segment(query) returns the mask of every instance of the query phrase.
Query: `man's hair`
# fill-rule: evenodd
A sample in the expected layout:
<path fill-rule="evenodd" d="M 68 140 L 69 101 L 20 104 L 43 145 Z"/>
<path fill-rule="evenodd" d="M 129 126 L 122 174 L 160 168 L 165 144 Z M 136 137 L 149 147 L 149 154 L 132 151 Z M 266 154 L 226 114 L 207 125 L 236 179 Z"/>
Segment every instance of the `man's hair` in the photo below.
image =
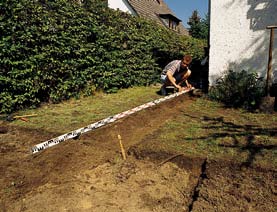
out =
<path fill-rule="evenodd" d="M 182 61 L 188 63 L 186 64 L 190 64 L 192 61 L 192 57 L 189 55 L 185 55 L 182 60 Z"/>

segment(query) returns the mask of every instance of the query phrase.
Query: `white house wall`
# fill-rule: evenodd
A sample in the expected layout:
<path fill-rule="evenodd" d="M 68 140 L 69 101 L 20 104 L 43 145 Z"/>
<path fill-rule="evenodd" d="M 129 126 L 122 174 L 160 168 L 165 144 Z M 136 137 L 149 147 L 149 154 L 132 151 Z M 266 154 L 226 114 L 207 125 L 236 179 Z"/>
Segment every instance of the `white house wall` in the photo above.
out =
<path fill-rule="evenodd" d="M 108 7 L 116 10 L 117 9 L 121 10 L 121 11 L 129 13 L 135 15 L 136 13 L 126 0 L 108 0 Z"/>
<path fill-rule="evenodd" d="M 277 25 L 277 0 L 210 0 L 210 49 L 209 72 L 209 78 L 210 84 L 214 83 L 215 79 L 222 75 L 227 70 L 233 69 L 232 70 L 237 71 L 246 70 L 250 72 L 258 72 L 262 76 L 266 75 L 268 60 L 269 39 L 270 31 L 266 29 L 266 26 L 271 25 Z M 273 57 L 273 70 L 277 70 L 277 38 L 277 30 L 275 30 L 274 48 Z"/>

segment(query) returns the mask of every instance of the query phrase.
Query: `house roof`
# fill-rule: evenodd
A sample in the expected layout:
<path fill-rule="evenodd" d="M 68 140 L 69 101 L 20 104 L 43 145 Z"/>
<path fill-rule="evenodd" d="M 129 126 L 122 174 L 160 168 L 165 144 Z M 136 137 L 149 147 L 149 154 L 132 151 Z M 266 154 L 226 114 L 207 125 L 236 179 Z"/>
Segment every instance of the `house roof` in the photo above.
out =
<path fill-rule="evenodd" d="M 129 3 L 137 13 L 139 16 L 147 18 L 152 20 L 156 22 L 161 25 L 165 26 L 164 22 L 160 19 L 163 17 L 169 17 L 173 20 L 179 22 L 180 22 L 178 27 L 181 34 L 185 34 L 188 35 L 188 31 L 185 28 L 181 22 L 181 20 L 174 14 L 163 0 L 128 0 Z"/>

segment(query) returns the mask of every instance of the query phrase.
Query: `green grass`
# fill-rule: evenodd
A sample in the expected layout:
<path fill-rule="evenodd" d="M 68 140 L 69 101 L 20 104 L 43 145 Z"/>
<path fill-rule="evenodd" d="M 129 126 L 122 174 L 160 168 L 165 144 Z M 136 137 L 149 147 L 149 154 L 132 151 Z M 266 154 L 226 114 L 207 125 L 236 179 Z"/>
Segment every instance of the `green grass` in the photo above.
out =
<path fill-rule="evenodd" d="M 160 98 L 156 93 L 158 86 L 152 86 L 150 87 L 137 87 L 121 90 L 117 93 L 111 94 L 97 93 L 95 96 L 85 97 L 78 99 L 73 99 L 57 104 L 46 104 L 39 108 L 30 110 L 26 110 L 18 112 L 17 115 L 35 114 L 38 116 L 29 118 L 30 122 L 25 122 L 18 120 L 11 123 L 13 125 L 36 129 L 43 129 L 50 132 L 59 132 L 57 133 L 66 132 L 79 128 L 95 122 L 107 117 L 135 107 L 144 103 Z"/>

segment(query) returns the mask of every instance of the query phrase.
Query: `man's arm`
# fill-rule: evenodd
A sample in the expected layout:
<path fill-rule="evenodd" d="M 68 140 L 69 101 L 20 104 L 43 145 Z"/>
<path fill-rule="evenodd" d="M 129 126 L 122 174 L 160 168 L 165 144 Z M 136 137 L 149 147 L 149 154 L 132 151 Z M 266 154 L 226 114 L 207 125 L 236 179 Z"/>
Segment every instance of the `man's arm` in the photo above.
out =
<path fill-rule="evenodd" d="M 183 90 L 182 89 L 182 87 L 181 86 L 176 84 L 176 80 L 175 79 L 171 73 L 172 72 L 168 71 L 167 74 L 166 73 L 168 79 L 174 87 L 178 88 L 179 91 Z"/>
<path fill-rule="evenodd" d="M 188 79 L 191 74 L 191 70 L 188 69 L 187 73 L 185 74 L 187 75 L 186 78 L 185 82 L 188 88 L 191 88 L 193 86 L 188 82 L 187 78 Z"/>

